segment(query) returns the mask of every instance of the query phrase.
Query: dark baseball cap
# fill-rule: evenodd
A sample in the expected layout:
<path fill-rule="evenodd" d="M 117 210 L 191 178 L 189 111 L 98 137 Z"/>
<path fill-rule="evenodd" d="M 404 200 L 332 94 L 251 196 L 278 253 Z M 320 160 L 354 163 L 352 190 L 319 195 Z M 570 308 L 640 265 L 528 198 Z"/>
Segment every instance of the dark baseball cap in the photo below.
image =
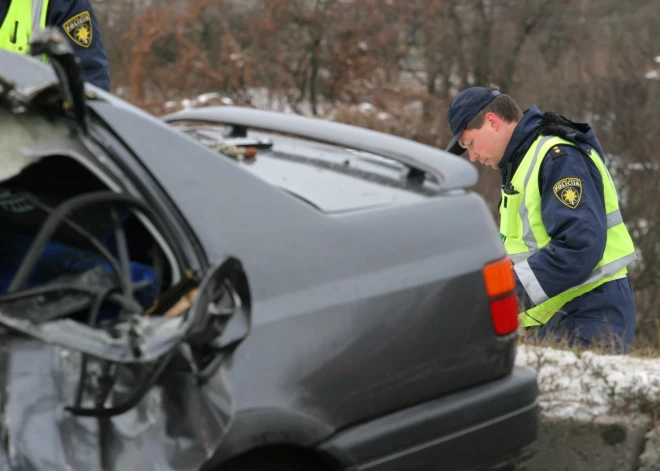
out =
<path fill-rule="evenodd" d="M 460 92 L 453 100 L 448 110 L 448 119 L 450 128 L 454 136 L 449 145 L 447 146 L 446 151 L 459 155 L 465 151 L 458 143 L 458 141 L 469 122 L 497 96 L 500 94 L 498 90 L 493 90 L 483 87 L 471 87 Z"/>

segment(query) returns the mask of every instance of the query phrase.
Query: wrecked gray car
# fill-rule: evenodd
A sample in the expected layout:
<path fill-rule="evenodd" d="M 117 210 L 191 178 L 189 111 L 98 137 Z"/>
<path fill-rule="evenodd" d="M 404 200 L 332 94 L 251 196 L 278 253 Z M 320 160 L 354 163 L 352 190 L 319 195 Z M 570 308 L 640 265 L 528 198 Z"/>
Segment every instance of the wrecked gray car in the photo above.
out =
<path fill-rule="evenodd" d="M 271 112 L 225 107 L 188 110 L 158 119 L 82 81 L 72 53 L 48 33 L 33 42 L 33 53 L 49 56 L 50 65 L 0 50 L 0 238 L 3 242 L 0 281 L 0 390 L 1 422 L 0 470 L 363 470 L 512 469 L 528 455 L 537 435 L 537 387 L 534 373 L 515 367 L 517 311 L 510 267 L 492 219 L 481 197 L 466 190 L 477 182 L 472 165 L 431 147 L 356 127 Z"/>

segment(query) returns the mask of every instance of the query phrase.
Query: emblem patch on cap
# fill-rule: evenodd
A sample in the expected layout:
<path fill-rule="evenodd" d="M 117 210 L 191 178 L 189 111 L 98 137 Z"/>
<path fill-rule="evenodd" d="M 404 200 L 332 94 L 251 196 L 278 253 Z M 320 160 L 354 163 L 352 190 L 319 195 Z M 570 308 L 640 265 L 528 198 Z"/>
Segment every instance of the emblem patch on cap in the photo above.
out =
<path fill-rule="evenodd" d="M 581 179 L 570 177 L 571 178 L 566 178 L 559 181 L 553 185 L 553 191 L 557 198 L 566 206 L 574 210 L 580 204 L 582 193 L 582 186 Z"/>
<path fill-rule="evenodd" d="M 64 22 L 63 27 L 64 30 L 70 39 L 76 44 L 87 49 L 92 44 L 93 34 L 91 15 L 88 10 L 83 12 L 75 16 Z"/>

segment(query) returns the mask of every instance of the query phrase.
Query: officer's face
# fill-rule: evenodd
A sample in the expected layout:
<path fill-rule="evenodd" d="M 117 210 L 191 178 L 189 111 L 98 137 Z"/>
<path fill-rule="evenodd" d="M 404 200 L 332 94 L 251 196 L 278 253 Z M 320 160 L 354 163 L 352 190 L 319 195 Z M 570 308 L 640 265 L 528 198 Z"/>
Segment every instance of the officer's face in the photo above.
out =
<path fill-rule="evenodd" d="M 463 132 L 459 143 L 468 153 L 470 160 L 473 162 L 477 161 L 484 165 L 497 169 L 506 149 L 506 143 L 502 140 L 506 137 L 500 131 L 502 128 L 501 123 L 496 115 L 494 120 L 490 115 L 493 113 L 488 113 L 483 125 L 478 129 L 470 129 Z"/>

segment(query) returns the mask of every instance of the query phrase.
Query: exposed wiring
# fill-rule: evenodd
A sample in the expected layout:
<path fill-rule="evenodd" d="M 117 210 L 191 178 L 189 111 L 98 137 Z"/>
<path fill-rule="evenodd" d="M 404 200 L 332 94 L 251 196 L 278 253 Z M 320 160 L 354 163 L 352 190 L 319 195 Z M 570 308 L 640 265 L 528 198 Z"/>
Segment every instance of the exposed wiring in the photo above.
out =
<path fill-rule="evenodd" d="M 0 295 L 0 303 L 4 303 L 16 301 L 27 298 L 55 293 L 74 292 L 82 293 L 92 297 L 98 295 L 99 291 L 98 289 L 62 283 L 54 283 L 54 284 L 32 288 L 9 294 Z M 112 302 L 121 308 L 136 311 L 140 311 L 144 308 L 133 299 L 124 297 L 121 293 L 113 293 L 108 296 L 108 301 Z M 152 285 L 152 280 L 145 280 L 133 284 L 134 291 L 140 291 Z"/>
<path fill-rule="evenodd" d="M 100 312 L 104 303 L 108 302 L 116 305 L 130 316 L 128 336 L 134 355 L 140 355 L 142 347 L 142 335 L 137 314 L 145 311 L 132 294 L 152 284 L 152 281 L 132 284 L 127 239 L 117 212 L 113 206 L 110 213 L 114 224 L 114 235 L 119 263 L 97 238 L 70 219 L 69 215 L 80 208 L 100 204 L 122 204 L 140 212 L 155 221 L 159 221 L 159 217 L 145 204 L 131 196 L 109 192 L 97 192 L 74 197 L 53 209 L 33 198 L 32 202 L 48 214 L 46 219 L 35 236 L 14 277 L 5 295 L 0 296 L 0 304 L 36 296 L 57 293 L 76 292 L 86 294 L 94 299 L 90 304 L 88 324 L 92 327 L 97 327 Z M 29 278 L 46 246 L 58 228 L 63 223 L 83 237 L 106 258 L 117 278 L 118 285 L 96 289 L 84 286 L 76 286 L 71 283 L 57 282 L 34 288 L 22 289 Z M 94 402 L 95 407 L 82 407 L 88 373 L 90 355 L 82 353 L 81 368 L 73 405 L 65 408 L 71 413 L 82 416 L 108 417 L 124 413 L 136 405 L 163 373 L 177 349 L 172 349 L 161 358 L 152 364 L 151 369 L 140 375 L 139 383 L 130 392 L 126 398 L 112 407 L 104 407 L 103 405 L 114 389 L 118 376 L 119 366 L 111 362 L 103 362 L 101 375 Z"/>
<path fill-rule="evenodd" d="M 72 407 L 66 407 L 66 410 L 76 415 L 82 416 L 109 417 L 122 414 L 133 408 L 156 382 L 169 363 L 173 355 L 174 349 L 158 360 L 155 364 L 152 370 L 148 373 L 146 378 L 135 388 L 131 392 L 126 399 L 116 406 L 107 408 L 99 407 L 94 408 Z"/>
<path fill-rule="evenodd" d="M 117 277 L 119 277 L 121 273 L 120 267 L 112 255 L 95 236 L 79 225 L 67 217 L 63 217 L 62 220 L 67 226 L 89 241 L 92 246 L 107 260 Z M 30 194 L 26 195 L 31 203 L 48 214 L 52 214 L 55 209 L 43 203 L 37 198 Z"/>
<path fill-rule="evenodd" d="M 23 286 L 27 280 L 37 262 L 47 243 L 50 239 L 63 219 L 74 211 L 80 209 L 81 207 L 104 203 L 124 203 L 143 212 L 155 219 L 159 218 L 148 206 L 139 200 L 127 195 L 103 191 L 83 195 L 75 197 L 59 205 L 49 216 L 43 224 L 32 243 L 7 291 L 9 293 L 15 292 Z M 117 276 L 121 276 L 121 271 L 119 271 Z"/>
<path fill-rule="evenodd" d="M 96 326 L 102 305 L 112 292 L 118 288 L 110 287 L 102 291 L 98 294 L 90 308 L 88 324 L 92 327 Z M 82 397 L 86 381 L 88 356 L 87 354 L 82 353 L 81 366 L 78 385 L 74 403 L 75 407 L 79 407 L 82 401 Z"/>

